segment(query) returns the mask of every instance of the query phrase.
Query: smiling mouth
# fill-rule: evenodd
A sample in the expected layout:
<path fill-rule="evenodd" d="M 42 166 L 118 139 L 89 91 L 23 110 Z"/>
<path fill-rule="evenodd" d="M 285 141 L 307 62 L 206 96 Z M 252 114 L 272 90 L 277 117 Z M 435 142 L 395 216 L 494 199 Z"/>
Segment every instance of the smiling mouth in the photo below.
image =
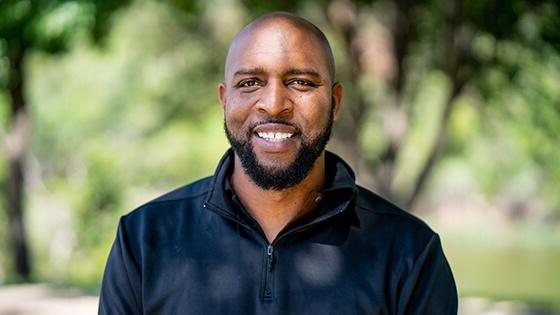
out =
<path fill-rule="evenodd" d="M 275 142 L 279 142 L 284 141 L 294 136 L 294 133 L 276 132 L 257 132 L 258 137 L 268 141 Z"/>
<path fill-rule="evenodd" d="M 282 123 L 265 123 L 257 125 L 253 130 L 253 134 L 258 138 L 270 143 L 280 143 L 285 142 L 293 138 L 299 134 L 298 129 L 294 126 Z"/>

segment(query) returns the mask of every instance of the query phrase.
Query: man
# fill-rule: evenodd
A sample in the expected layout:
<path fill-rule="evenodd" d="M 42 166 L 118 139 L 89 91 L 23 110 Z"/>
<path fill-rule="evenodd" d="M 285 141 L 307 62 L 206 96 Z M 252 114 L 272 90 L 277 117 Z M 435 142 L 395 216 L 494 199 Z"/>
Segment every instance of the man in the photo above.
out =
<path fill-rule="evenodd" d="M 323 33 L 308 21 L 287 13 L 273 13 L 255 20 L 241 31 L 232 42 L 225 65 L 225 81 L 218 86 L 219 99 L 225 116 L 225 130 L 232 147 L 221 160 L 214 175 L 181 188 L 150 202 L 122 218 L 105 271 L 100 298 L 99 314 L 456 314 L 457 300 L 455 284 L 437 235 L 419 220 L 376 195 L 355 184 L 353 172 L 339 157 L 325 150 L 333 123 L 338 117 L 343 97 L 343 86 L 334 79 L 334 63 L 330 46 Z"/>

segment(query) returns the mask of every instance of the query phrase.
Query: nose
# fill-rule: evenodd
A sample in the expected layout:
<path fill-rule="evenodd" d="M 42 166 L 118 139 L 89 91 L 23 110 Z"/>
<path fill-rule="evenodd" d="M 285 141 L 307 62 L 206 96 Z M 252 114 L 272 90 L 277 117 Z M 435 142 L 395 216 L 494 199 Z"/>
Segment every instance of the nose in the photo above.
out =
<path fill-rule="evenodd" d="M 260 98 L 257 104 L 257 109 L 259 113 L 266 114 L 270 116 L 281 116 L 291 114 L 293 106 L 288 94 L 287 88 L 281 80 L 270 80 L 264 88 Z"/>

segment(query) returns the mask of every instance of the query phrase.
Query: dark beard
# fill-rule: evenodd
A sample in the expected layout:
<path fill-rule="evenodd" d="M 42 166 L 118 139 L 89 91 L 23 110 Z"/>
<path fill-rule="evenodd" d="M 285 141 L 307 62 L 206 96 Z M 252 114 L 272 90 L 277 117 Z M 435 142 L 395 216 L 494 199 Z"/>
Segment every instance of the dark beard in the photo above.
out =
<path fill-rule="evenodd" d="M 237 139 L 231 134 L 225 121 L 224 122 L 224 128 L 228 139 L 233 150 L 239 158 L 242 166 L 245 171 L 256 185 L 265 190 L 282 190 L 297 185 L 308 175 L 314 164 L 324 150 L 330 138 L 332 130 L 334 117 L 334 111 L 331 105 L 328 122 L 323 131 L 315 138 L 308 141 L 303 140 L 300 148 L 297 153 L 296 157 L 290 165 L 283 169 L 275 168 L 265 167 L 258 162 L 253 146 L 250 139 L 253 135 L 249 130 L 245 141 Z M 285 122 L 271 119 L 264 123 L 285 123 Z"/>

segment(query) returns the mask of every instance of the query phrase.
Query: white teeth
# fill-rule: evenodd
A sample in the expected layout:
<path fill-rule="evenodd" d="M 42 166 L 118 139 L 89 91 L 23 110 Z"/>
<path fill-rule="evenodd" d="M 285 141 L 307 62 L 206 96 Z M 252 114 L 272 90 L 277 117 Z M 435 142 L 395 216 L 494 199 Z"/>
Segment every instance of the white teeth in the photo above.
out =
<path fill-rule="evenodd" d="M 259 132 L 258 135 L 261 138 L 271 141 L 282 141 L 289 138 L 293 135 L 292 133 L 272 132 Z"/>

